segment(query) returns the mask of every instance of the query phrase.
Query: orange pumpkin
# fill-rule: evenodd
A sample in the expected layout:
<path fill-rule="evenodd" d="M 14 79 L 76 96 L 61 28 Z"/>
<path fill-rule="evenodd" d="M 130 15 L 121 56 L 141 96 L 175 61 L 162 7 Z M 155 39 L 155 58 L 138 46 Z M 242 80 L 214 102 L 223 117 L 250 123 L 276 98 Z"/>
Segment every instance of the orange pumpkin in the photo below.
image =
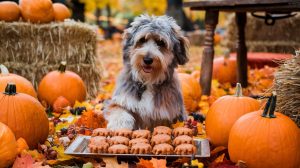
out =
<path fill-rule="evenodd" d="M 21 11 L 22 17 L 27 21 L 29 21 L 33 23 L 48 23 L 54 20 L 54 11 L 51 0 L 20 0 L 19 3 L 19 4 Z"/>
<path fill-rule="evenodd" d="M 276 94 L 269 99 L 269 100 L 264 110 L 261 110 L 246 114 L 238 119 L 232 128 L 230 132 L 228 148 L 230 157 L 230 159 L 234 162 L 241 160 L 245 162 L 248 168 L 300 168 L 300 130 L 294 122 L 290 118 L 279 112 L 275 112 Z"/>
<path fill-rule="evenodd" d="M 2 1 L 4 2 L 0 2 L 0 20 L 6 21 L 9 22 L 15 21 L 19 20 L 20 16 L 20 9 L 17 3 L 8 1 Z"/>
<path fill-rule="evenodd" d="M 70 71 L 66 71 L 66 62 L 62 62 L 58 70 L 57 70 L 50 72 L 45 76 L 44 76 L 39 85 L 38 90 L 38 96 L 41 101 L 43 101 L 47 102 L 47 104 L 52 106 L 54 102 L 59 96 L 63 96 L 64 97 L 69 101 L 71 106 L 73 106 L 76 100 L 81 101 L 85 100 L 86 96 L 86 88 L 84 83 L 82 79 L 75 73 Z"/>
<path fill-rule="evenodd" d="M 17 92 L 22 93 L 24 93 L 32 96 L 36 98 L 37 98 L 37 95 L 33 86 L 28 80 L 21 76 L 14 74 L 9 73 L 8 69 L 3 65 L 0 65 L 1 72 L 0 77 L 0 92 L 4 91 L 5 89 L 5 88 L 9 82 L 12 82 L 16 84 L 18 90 L 17 91 Z"/>
<path fill-rule="evenodd" d="M 29 148 L 29 147 L 25 139 L 21 138 L 20 138 L 16 141 L 17 143 L 17 153 L 19 154 L 24 150 L 28 150 Z"/>
<path fill-rule="evenodd" d="M 54 101 L 53 106 L 53 111 L 58 113 L 62 113 L 65 107 L 70 106 L 70 102 L 65 98 L 62 96 L 60 96 Z"/>
<path fill-rule="evenodd" d="M 241 86 L 238 82 L 236 89 L 236 95 L 229 95 L 221 97 L 214 102 L 210 108 L 207 115 L 206 120 L 206 132 L 209 139 L 211 143 L 215 146 L 222 146 L 227 147 L 228 143 L 228 139 L 230 130 L 232 126 L 238 118 L 247 113 L 255 111 L 260 108 L 260 102 L 252 98 L 243 96 Z"/>
<path fill-rule="evenodd" d="M 190 75 L 185 73 L 178 73 L 179 81 L 180 81 L 183 98 L 185 108 L 188 113 L 194 112 L 198 110 L 199 108 L 199 106 L 198 105 L 201 99 L 201 90 L 199 82 Z"/>
<path fill-rule="evenodd" d="M 237 79 L 237 70 L 236 58 L 232 57 L 228 57 L 230 56 L 226 54 L 224 57 L 221 57 L 214 59 L 213 64 L 213 79 L 217 79 L 220 83 L 226 83 L 228 82 L 233 84 L 236 83 Z"/>
<path fill-rule="evenodd" d="M 64 4 L 59 3 L 55 3 L 53 4 L 54 12 L 54 17 L 56 21 L 64 21 L 66 19 L 71 17 L 71 14 L 69 10 Z"/>
<path fill-rule="evenodd" d="M 17 145 L 14 134 L 13 133 L 9 127 L 4 124 L 0 122 L 0 168 L 2 168 L 9 167 L 14 161 L 17 154 Z"/>
<path fill-rule="evenodd" d="M 31 149 L 32 148 L 37 147 L 38 143 L 43 143 L 46 139 L 48 135 L 49 129 L 49 122 L 44 108 L 37 99 L 33 98 L 33 97 L 26 94 L 16 92 L 16 85 L 9 83 L 6 88 L 4 93 L 0 93 L 0 121 L 7 125 L 14 133 L 16 138 L 20 138 L 21 137 L 25 139 Z"/>

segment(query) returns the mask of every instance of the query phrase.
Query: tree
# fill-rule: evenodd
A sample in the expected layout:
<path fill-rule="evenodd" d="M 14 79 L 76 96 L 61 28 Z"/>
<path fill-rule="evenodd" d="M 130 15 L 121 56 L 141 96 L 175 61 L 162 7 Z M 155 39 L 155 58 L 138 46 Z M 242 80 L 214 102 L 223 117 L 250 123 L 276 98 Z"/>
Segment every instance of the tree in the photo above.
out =
<path fill-rule="evenodd" d="M 193 25 L 193 23 L 188 19 L 183 10 L 183 0 L 167 0 L 167 9 L 166 13 L 167 15 L 172 17 L 176 20 L 178 25 L 182 28 L 182 30 L 186 31 L 190 31 L 194 30 Z"/>

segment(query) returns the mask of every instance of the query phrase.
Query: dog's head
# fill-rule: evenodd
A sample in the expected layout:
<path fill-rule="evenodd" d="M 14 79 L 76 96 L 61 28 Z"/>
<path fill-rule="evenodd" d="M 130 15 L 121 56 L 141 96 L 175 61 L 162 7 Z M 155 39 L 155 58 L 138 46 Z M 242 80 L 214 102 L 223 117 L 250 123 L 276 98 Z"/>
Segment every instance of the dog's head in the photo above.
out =
<path fill-rule="evenodd" d="M 125 30 L 123 38 L 124 47 L 123 50 L 123 58 L 125 66 L 129 66 L 131 69 L 131 73 L 134 80 L 139 81 L 145 83 L 153 84 L 157 84 L 161 83 L 169 78 L 173 76 L 174 69 L 177 65 L 181 65 L 185 64 L 188 60 L 187 53 L 187 49 L 188 43 L 186 38 L 182 34 L 180 27 L 176 23 L 176 22 L 173 18 L 166 16 L 154 16 L 142 15 L 133 20 L 135 21 L 131 23 L 131 27 Z"/>

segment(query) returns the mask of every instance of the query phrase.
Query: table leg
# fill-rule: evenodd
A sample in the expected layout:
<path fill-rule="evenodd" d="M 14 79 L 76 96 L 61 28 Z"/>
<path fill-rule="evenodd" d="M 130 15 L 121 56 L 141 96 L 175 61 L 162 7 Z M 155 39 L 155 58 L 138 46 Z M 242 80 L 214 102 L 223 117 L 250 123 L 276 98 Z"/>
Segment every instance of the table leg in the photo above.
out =
<path fill-rule="evenodd" d="M 237 50 L 237 80 L 240 84 L 241 82 L 242 87 L 247 87 L 248 83 L 247 78 L 248 74 L 247 73 L 247 48 L 245 42 L 245 27 L 247 19 L 246 12 L 237 12 L 236 15 L 236 23 L 238 28 L 236 48 Z"/>
<path fill-rule="evenodd" d="M 201 70 L 200 74 L 201 74 L 200 80 L 200 84 L 202 88 L 202 95 L 210 95 L 211 88 L 212 74 L 213 67 L 214 51 L 214 33 L 216 26 L 218 22 L 219 11 L 211 11 L 207 10 L 205 14 L 205 26 L 206 32 L 205 36 L 204 47 L 201 65 Z"/>

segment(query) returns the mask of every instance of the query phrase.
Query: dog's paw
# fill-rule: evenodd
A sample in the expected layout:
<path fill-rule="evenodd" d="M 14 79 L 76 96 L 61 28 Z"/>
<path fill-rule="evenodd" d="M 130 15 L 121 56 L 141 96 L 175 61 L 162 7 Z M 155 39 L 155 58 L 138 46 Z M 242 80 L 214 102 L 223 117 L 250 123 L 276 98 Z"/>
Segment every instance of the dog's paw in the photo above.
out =
<path fill-rule="evenodd" d="M 134 127 L 135 121 L 134 117 L 125 111 L 120 109 L 116 109 L 118 110 L 115 110 L 108 116 L 105 118 L 109 121 L 108 122 L 107 128 L 111 130 L 116 130 L 122 128 L 127 128 L 132 130 Z"/>

